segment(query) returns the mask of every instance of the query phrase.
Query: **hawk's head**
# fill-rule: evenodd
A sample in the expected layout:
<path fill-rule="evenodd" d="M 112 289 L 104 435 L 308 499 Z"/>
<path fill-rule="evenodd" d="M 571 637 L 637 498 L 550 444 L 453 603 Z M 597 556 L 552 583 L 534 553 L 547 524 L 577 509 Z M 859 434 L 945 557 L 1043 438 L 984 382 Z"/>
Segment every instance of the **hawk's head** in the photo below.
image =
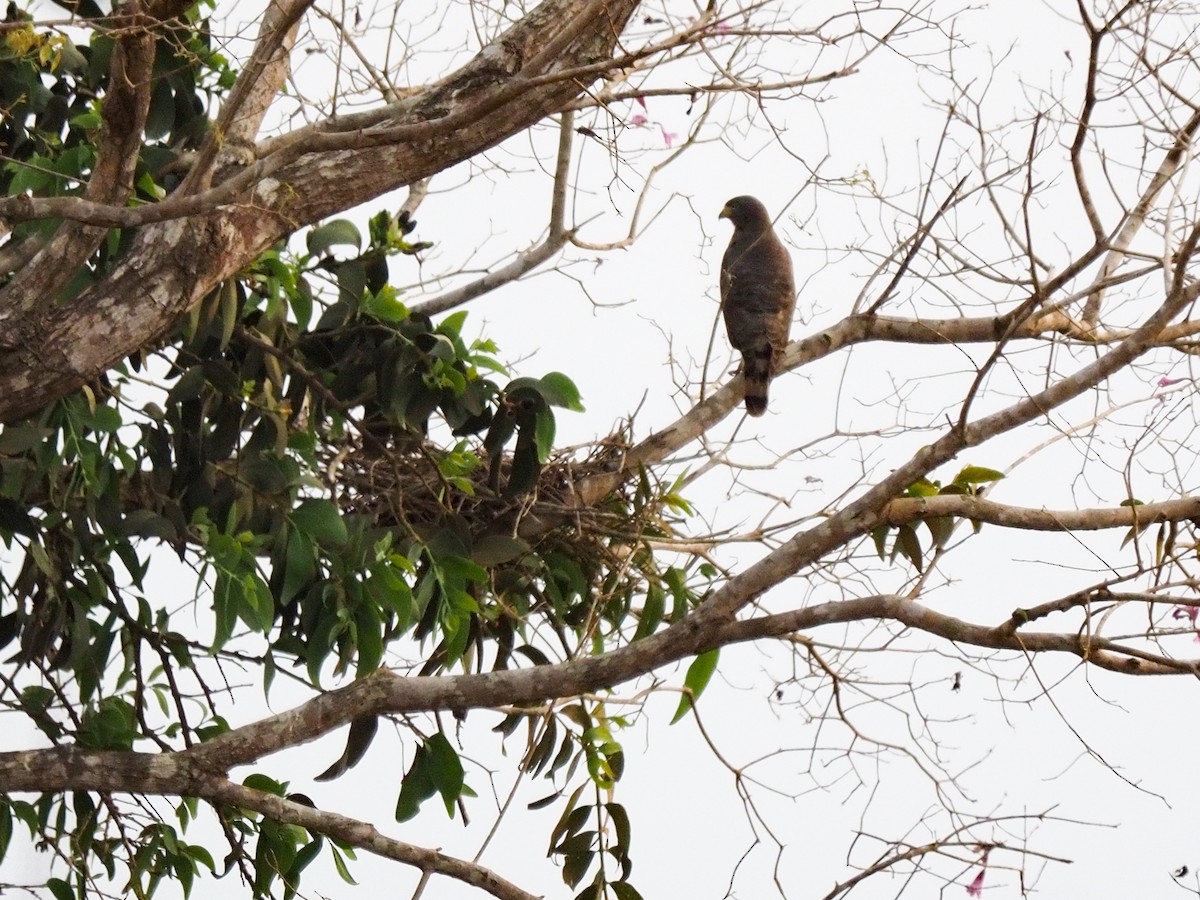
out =
<path fill-rule="evenodd" d="M 748 227 L 759 229 L 770 226 L 771 220 L 766 207 L 758 200 L 752 196 L 745 195 L 731 198 L 720 211 L 719 218 L 728 218 L 736 229 Z"/>

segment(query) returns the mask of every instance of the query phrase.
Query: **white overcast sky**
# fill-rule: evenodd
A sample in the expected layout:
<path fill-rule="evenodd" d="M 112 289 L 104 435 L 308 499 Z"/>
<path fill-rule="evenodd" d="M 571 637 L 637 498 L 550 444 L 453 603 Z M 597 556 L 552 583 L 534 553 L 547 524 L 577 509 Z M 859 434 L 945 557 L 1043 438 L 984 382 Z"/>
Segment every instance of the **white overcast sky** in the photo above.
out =
<path fill-rule="evenodd" d="M 639 436 L 668 423 L 685 406 L 676 383 L 698 379 L 716 312 L 716 271 L 730 228 L 716 216 L 728 197 L 749 192 L 764 200 L 792 250 L 801 293 L 793 337 L 834 323 L 848 312 L 871 269 L 849 246 L 887 243 L 886 223 L 862 205 L 801 189 L 817 163 L 826 177 L 868 175 L 891 192 L 920 185 L 938 140 L 947 84 L 882 50 L 855 76 L 767 110 L 800 161 L 779 150 L 761 123 L 699 146 L 659 174 L 647 206 L 664 212 L 631 248 L 600 255 L 571 251 L 568 273 L 546 272 L 471 303 L 466 333 L 490 336 L 525 375 L 561 370 L 577 381 L 589 412 L 560 415 L 560 436 L 572 444 L 604 435 L 635 408 Z M 953 674 L 964 669 L 953 648 L 916 638 L 892 652 L 862 655 L 855 664 L 879 683 L 929 685 L 918 701 L 935 727 L 942 760 L 965 791 L 948 802 L 976 814 L 1053 813 L 1078 824 L 1015 822 L 1009 843 L 1075 862 L 1047 865 L 1013 854 L 993 853 L 985 897 L 1021 897 L 1014 867 L 1024 865 L 1042 897 L 1181 897 L 1168 872 L 1181 865 L 1200 866 L 1196 843 L 1200 806 L 1192 765 L 1196 684 L 1189 680 L 1133 680 L 1078 668 L 1070 658 L 996 663 L 1001 679 L 968 669 L 959 692 L 949 690 Z M 915 823 L 941 806 L 933 784 L 914 764 L 895 756 L 812 754 L 845 739 L 793 685 L 775 700 L 774 685 L 791 674 L 791 655 L 775 646 L 729 648 L 699 710 L 715 751 L 762 783 L 750 789 L 758 813 L 747 812 L 732 777 L 689 720 L 668 727 L 677 695 L 658 695 L 621 739 L 629 758 L 616 795 L 633 817 L 634 883 L 648 900 L 776 897 L 775 877 L 794 900 L 819 897 L 882 849 L 868 836 L 846 857 L 855 832 L 922 843 L 936 836 Z M 832 429 L 885 428 L 896 421 L 888 398 L 903 389 L 928 421 L 955 399 L 970 365 L 933 352 L 868 348 L 777 379 L 767 418 L 742 426 L 736 460 L 764 462 Z M 493 714 L 476 710 L 462 730 L 469 784 L 479 793 L 467 831 L 432 802 L 416 820 L 397 826 L 391 812 L 412 745 L 385 726 L 362 765 L 329 785 L 310 780 L 341 752 L 342 732 L 263 764 L 324 807 L 370 820 L 391 836 L 467 858 L 473 857 L 511 785 L 522 744 L 515 736 L 502 757 Z M 557 137 L 544 128 L 532 139 L 521 135 L 488 155 L 498 166 L 484 171 L 470 162 L 437 177 L 418 215 L 417 238 L 437 243 L 424 262 L 425 277 L 451 270 L 465 258 L 482 267 L 538 240 L 551 186 L 543 167 Z M 993 80 L 990 112 L 999 120 L 1066 86 L 1065 103 L 1076 103 L 1083 49 L 1072 3 L 1015 0 L 967 12 L 957 20 L 959 76 Z M 948 571 L 968 578 L 935 591 L 929 602 L 976 622 L 999 622 L 1012 608 L 1048 599 L 1081 583 L 1075 568 L 1097 568 L 1096 556 L 1081 547 L 1050 560 L 1039 536 L 992 537 L 960 547 Z M 645 171 L 668 154 L 661 135 L 688 131 L 687 100 L 659 98 L 647 104 L 648 127 L 622 142 L 630 160 L 621 166 L 584 138 L 575 204 L 585 240 L 598 242 L 623 237 Z M 548 782 L 527 782 L 480 862 L 537 895 L 572 897 L 544 852 L 558 808 L 529 813 L 523 807 L 550 792 Z M 1119 469 L 1082 485 L 1061 474 L 1079 468 L 1069 448 L 1052 446 L 992 496 L 1029 505 L 1116 504 L 1125 495 Z M 848 455 L 793 459 L 778 471 L 747 476 L 793 504 L 779 519 L 812 514 L 853 486 L 864 464 Z M 306 895 L 407 897 L 418 879 L 410 870 L 360 853 L 357 888 L 342 886 L 324 858 L 306 876 Z M 689 492 L 706 526 L 745 530 L 757 526 L 763 506 L 718 476 Z M 440 42 L 443 66 L 468 39 L 461 30 L 463 5 L 442 19 L 428 0 L 405 1 L 397 13 L 417 42 Z M 874 736 L 909 745 L 921 722 L 879 707 L 855 713 Z M 959 461 L 1004 469 L 1037 443 L 1026 434 Z M 787 583 L 765 601 L 778 607 L 832 596 L 833 585 Z M 329 85 L 327 56 L 301 56 L 297 82 L 318 93 Z M 855 891 L 855 898 L 898 897 L 906 882 L 883 874 Z M 732 368 L 728 347 L 719 331 L 708 377 L 720 382 Z M 438 900 L 485 895 L 437 878 L 424 895 Z M 943 891 L 927 880 L 904 896 L 964 898 L 967 878 Z M 193 894 L 202 898 L 244 893 L 241 887 L 207 880 Z M 816 636 L 831 643 L 875 633 L 866 625 Z M 1149 402 L 1153 383 L 1125 382 L 1125 399 Z M 235 727 L 266 713 L 243 701 L 233 710 Z M 876 475 L 905 458 L 888 442 L 888 457 L 869 461 Z M 410 259 L 393 265 L 397 285 L 419 278 Z M 720 555 L 735 570 L 755 556 L 741 547 Z M 1113 533 L 1092 544 L 1116 559 L 1122 535 Z M 732 415 L 712 435 L 728 438 L 742 417 Z M 271 697 L 274 712 L 290 705 L 282 684 Z M 668 684 L 682 684 L 682 666 L 659 673 Z M 384 36 L 375 32 L 361 41 L 369 53 Z M 905 445 L 910 451 L 931 439 L 925 431 Z M 403 192 L 364 211 L 400 204 Z M 249 20 L 249 5 L 231 14 Z"/>

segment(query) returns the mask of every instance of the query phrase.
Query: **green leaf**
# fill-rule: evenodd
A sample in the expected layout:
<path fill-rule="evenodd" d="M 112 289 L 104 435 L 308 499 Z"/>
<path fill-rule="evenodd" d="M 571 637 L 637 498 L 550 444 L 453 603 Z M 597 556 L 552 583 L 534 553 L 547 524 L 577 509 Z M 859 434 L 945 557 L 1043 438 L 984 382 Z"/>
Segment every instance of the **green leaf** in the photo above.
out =
<path fill-rule="evenodd" d="M 627 856 L 630 844 L 631 825 L 628 815 L 623 805 L 615 802 L 605 803 L 605 808 L 610 816 L 615 832 L 615 848 L 620 856 Z"/>
<path fill-rule="evenodd" d="M 416 816 L 422 803 L 438 792 L 432 776 L 432 767 L 426 745 L 422 745 L 415 753 L 412 764 L 403 779 L 395 811 L 396 822 L 408 821 Z"/>
<path fill-rule="evenodd" d="M 285 887 L 284 899 L 289 900 L 296 895 L 302 873 L 318 855 L 323 845 L 323 837 L 317 836 L 298 851 L 294 860 L 284 877 Z"/>
<path fill-rule="evenodd" d="M 886 543 L 890 528 L 887 524 L 878 526 L 872 530 L 871 535 L 873 541 L 878 555 L 881 560 L 886 558 Z"/>
<path fill-rule="evenodd" d="M 907 487 L 906 495 L 912 497 L 923 497 L 936 496 L 939 492 L 939 483 L 923 478 Z"/>
<path fill-rule="evenodd" d="M 284 796 L 286 792 L 286 788 L 284 784 L 275 780 L 264 774 L 260 773 L 252 773 L 243 780 L 243 786 L 254 790 L 279 796 Z"/>
<path fill-rule="evenodd" d="M 242 603 L 239 608 L 239 614 L 243 621 L 253 629 L 265 634 L 269 631 L 274 621 L 274 601 L 268 585 L 256 573 L 248 573 L 241 578 Z"/>
<path fill-rule="evenodd" d="M 116 697 L 109 697 L 100 701 L 97 707 L 84 713 L 78 736 L 79 745 L 89 749 L 104 750 L 131 750 L 136 736 L 136 716 L 133 706 L 123 699 Z"/>
<path fill-rule="evenodd" d="M 539 390 L 548 403 L 577 412 L 584 412 L 586 408 L 582 405 L 580 392 L 572 380 L 564 374 L 553 370 L 542 377 Z"/>
<path fill-rule="evenodd" d="M 439 332 L 456 337 L 460 336 L 462 326 L 468 314 L 467 311 L 458 311 L 447 316 L 441 320 L 436 329 Z"/>
<path fill-rule="evenodd" d="M 361 248 L 362 242 L 362 235 L 355 224 L 345 219 L 336 219 L 309 230 L 306 240 L 309 254 L 313 256 L 319 256 L 334 246 L 341 245 L 353 246 L 356 250 Z"/>
<path fill-rule="evenodd" d="M 7 854 L 13 833 L 13 820 L 12 811 L 6 798 L 0 800 L 0 861 L 3 861 Z"/>
<path fill-rule="evenodd" d="M 319 544 L 334 548 L 339 548 L 345 545 L 349 538 L 347 528 L 336 505 L 327 499 L 308 499 L 299 504 L 290 514 L 290 520 L 296 529 Z"/>
<path fill-rule="evenodd" d="M 480 566 L 491 567 L 509 562 L 522 556 L 529 552 L 530 548 L 527 542 L 518 538 L 501 534 L 484 536 L 475 542 L 471 554 L 472 560 Z"/>
<path fill-rule="evenodd" d="M 381 664 L 384 652 L 383 631 L 383 623 L 378 608 L 367 602 L 358 603 L 355 613 L 356 641 L 358 660 L 356 672 L 358 677 L 362 677 L 378 668 Z"/>
<path fill-rule="evenodd" d="M 239 611 L 240 591 L 240 581 L 225 571 L 218 571 L 216 576 L 213 597 L 215 620 L 215 629 L 213 645 L 214 651 L 219 649 L 232 635 Z"/>
<path fill-rule="evenodd" d="M 547 408 L 538 411 L 536 417 L 535 437 L 538 463 L 544 465 L 548 462 L 553 448 L 556 431 L 556 425 L 553 413 Z"/>
<path fill-rule="evenodd" d="M 1005 478 L 1004 473 L 988 468 L 976 466 L 966 466 L 954 477 L 954 483 L 962 485 L 972 485 L 997 481 Z"/>
<path fill-rule="evenodd" d="M 46 429 L 28 425 L 14 426 L 10 425 L 4 427 L 0 434 L 0 455 L 17 456 L 42 445 L 50 435 L 54 433 L 51 429 Z"/>
<path fill-rule="evenodd" d="M 576 887 L 586 874 L 595 857 L 595 851 L 591 848 L 595 838 L 595 832 L 587 831 L 573 837 L 563 843 L 561 853 L 565 856 L 562 875 L 564 882 L 572 887 Z"/>
<path fill-rule="evenodd" d="M 922 556 L 922 551 L 918 534 L 911 525 L 906 524 L 899 527 L 895 548 L 905 556 L 919 573 L 923 571 Z"/>
<path fill-rule="evenodd" d="M 305 587 L 313 581 L 317 571 L 316 561 L 311 541 L 306 539 L 297 529 L 293 528 L 288 530 L 287 542 L 285 552 L 285 565 L 282 585 L 279 600 L 280 605 L 286 605 Z"/>
<path fill-rule="evenodd" d="M 707 686 L 715 670 L 719 656 L 719 648 L 715 648 L 696 657 L 689 667 L 684 683 L 685 691 L 682 695 L 675 714 L 670 724 L 677 722 L 688 712 Z"/>
<path fill-rule="evenodd" d="M 632 885 L 625 881 L 610 882 L 608 886 L 616 896 L 617 900 L 643 900 L 642 896 Z"/>
<path fill-rule="evenodd" d="M 410 312 L 406 305 L 397 298 L 395 289 L 386 284 L 380 291 L 368 295 L 364 300 L 362 306 L 365 312 L 384 322 L 395 323 L 401 322 L 409 318 Z"/>
<path fill-rule="evenodd" d="M 953 531 L 954 523 L 952 517 L 934 517 L 924 521 L 930 533 L 935 547 L 943 548 L 951 536 Z"/>
<path fill-rule="evenodd" d="M 551 833 L 548 853 L 554 853 L 562 838 L 576 834 L 586 824 L 592 806 L 575 807 L 587 784 L 579 785 L 568 799 L 563 812 Z"/>
<path fill-rule="evenodd" d="M 531 802 L 526 805 L 529 810 L 537 810 L 545 808 L 555 803 L 561 796 L 561 792 L 555 791 L 547 796 Z"/>
<path fill-rule="evenodd" d="M 438 558 L 436 571 L 442 580 L 451 584 L 462 584 L 468 581 L 480 583 L 486 583 L 488 579 L 488 573 L 484 568 L 472 561 L 459 556 L 448 556 Z"/>
<path fill-rule="evenodd" d="M 288 302 L 290 306 L 298 327 L 302 331 L 307 330 L 311 319 L 313 308 L 313 300 L 311 288 L 305 279 L 301 278 L 297 282 L 296 289 L 288 293 Z"/>
<path fill-rule="evenodd" d="M 331 848 L 336 870 L 344 882 L 351 885 L 357 885 L 357 883 L 350 873 L 344 859 L 343 854 L 335 848 Z"/>
<path fill-rule="evenodd" d="M 657 583 L 653 583 L 648 586 L 638 625 L 633 638 L 636 641 L 653 634 L 662 621 L 665 608 L 665 592 Z"/>
<path fill-rule="evenodd" d="M 464 785 L 464 771 L 460 758 L 444 735 L 440 732 L 435 734 L 426 742 L 425 746 L 429 754 L 429 774 L 432 782 L 442 797 L 449 815 L 453 817 L 456 802 L 462 793 Z"/>

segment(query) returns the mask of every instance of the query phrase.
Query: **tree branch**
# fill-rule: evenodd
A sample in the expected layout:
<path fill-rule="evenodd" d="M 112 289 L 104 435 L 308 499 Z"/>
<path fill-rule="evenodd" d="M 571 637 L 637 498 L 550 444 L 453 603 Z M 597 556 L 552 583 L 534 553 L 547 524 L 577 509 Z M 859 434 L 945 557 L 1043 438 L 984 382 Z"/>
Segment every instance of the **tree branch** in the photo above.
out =
<path fill-rule="evenodd" d="M 1200 497 L 1188 497 L 1156 503 L 1117 507 L 1059 511 L 1018 507 L 998 503 L 977 496 L 959 495 L 940 495 L 923 498 L 897 498 L 888 503 L 882 511 L 882 521 L 889 525 L 899 525 L 910 521 L 952 516 L 1016 529 L 1065 532 L 1127 527 L 1145 528 L 1161 522 L 1187 520 L 1200 517 Z"/>
<path fill-rule="evenodd" d="M 290 230 L 424 178 L 470 157 L 565 106 L 582 90 L 581 71 L 598 75 L 612 65 L 612 52 L 638 0 L 608 0 L 596 10 L 597 0 L 546 0 L 450 77 L 389 107 L 385 127 L 351 133 L 311 134 L 321 152 L 297 149 L 294 162 L 284 152 L 272 177 L 264 178 L 257 162 L 226 184 L 246 184 L 235 202 L 197 212 L 191 219 L 147 225 L 110 275 L 67 306 L 43 309 L 28 296 L 6 295 L 6 353 L 0 353 L 0 422 L 10 422 L 37 410 L 98 375 L 129 354 L 162 337 L 193 304 Z M 550 71 L 542 76 L 524 68 L 524 60 L 536 60 Z M 427 138 L 450 127 L 455 123 L 452 138 L 430 144 Z M 562 47 L 552 60 L 544 51 Z M 339 178 L 328 178 L 330 168 L 337 168 Z"/>

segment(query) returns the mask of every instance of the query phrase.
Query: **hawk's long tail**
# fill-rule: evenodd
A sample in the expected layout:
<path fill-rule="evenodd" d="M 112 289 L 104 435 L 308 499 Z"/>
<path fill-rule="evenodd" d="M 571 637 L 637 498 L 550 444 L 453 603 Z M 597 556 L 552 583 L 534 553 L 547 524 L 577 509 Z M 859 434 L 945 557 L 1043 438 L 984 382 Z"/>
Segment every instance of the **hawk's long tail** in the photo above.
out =
<path fill-rule="evenodd" d="M 773 374 L 773 353 L 770 345 L 764 345 L 746 349 L 743 353 L 743 368 L 745 407 L 748 414 L 756 417 L 761 416 L 766 412 L 768 400 L 768 387 Z"/>

